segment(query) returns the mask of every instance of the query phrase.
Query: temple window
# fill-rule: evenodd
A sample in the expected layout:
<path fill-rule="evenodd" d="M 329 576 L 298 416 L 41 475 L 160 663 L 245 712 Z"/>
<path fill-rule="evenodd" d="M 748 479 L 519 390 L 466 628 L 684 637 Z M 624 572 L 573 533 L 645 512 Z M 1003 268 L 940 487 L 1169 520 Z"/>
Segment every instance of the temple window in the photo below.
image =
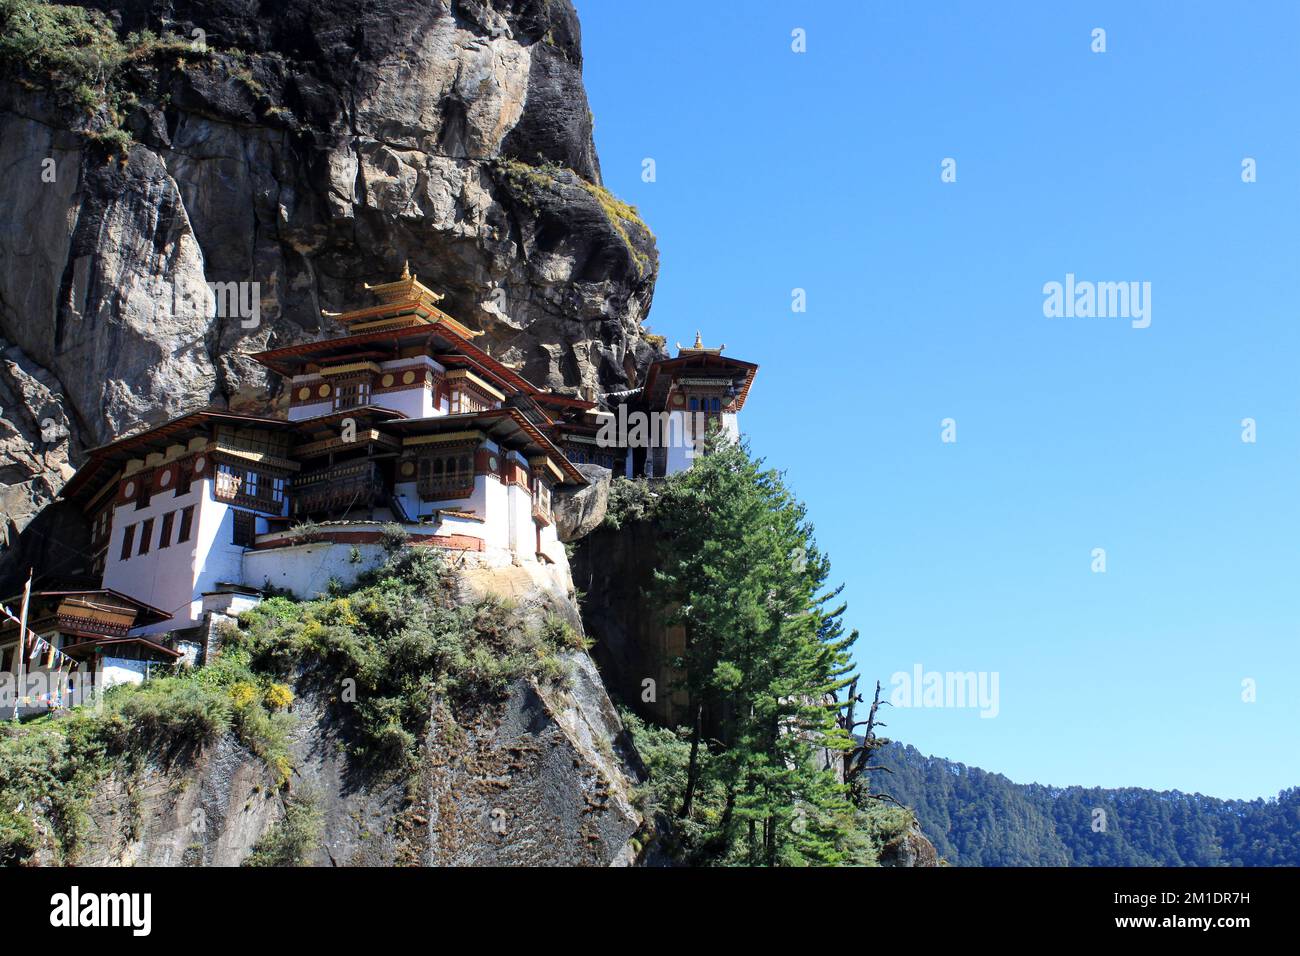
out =
<path fill-rule="evenodd" d="M 237 546 L 250 547 L 255 543 L 255 517 L 253 513 L 240 510 L 234 511 L 232 531 L 232 543 Z"/>
<path fill-rule="evenodd" d="M 538 479 L 535 483 L 533 505 L 534 517 L 550 523 L 552 511 L 552 500 L 551 487 L 544 481 Z"/>
<path fill-rule="evenodd" d="M 258 509 L 279 512 L 285 496 L 285 478 L 262 473 L 256 470 L 241 468 L 221 461 L 217 467 L 215 492 L 218 499 Z"/>
<path fill-rule="evenodd" d="M 105 509 L 97 517 L 92 526 L 92 551 L 97 552 L 107 546 L 111 526 L 109 510 Z"/>
<path fill-rule="evenodd" d="M 221 462 L 217 467 L 216 488 L 217 494 L 222 497 L 232 497 L 239 494 L 243 482 L 242 475 L 231 466 Z"/>
<path fill-rule="evenodd" d="M 189 540 L 191 535 L 193 520 L 194 506 L 190 505 L 182 510 L 179 530 L 177 536 L 177 543 L 185 542 Z"/>
<path fill-rule="evenodd" d="M 171 538 L 175 517 L 175 511 L 164 514 L 162 519 L 158 546 L 160 550 L 167 547 L 171 544 Z"/>
<path fill-rule="evenodd" d="M 366 380 L 340 383 L 335 387 L 333 407 L 337 410 L 362 406 L 368 404 L 370 399 L 370 382 Z"/>
<path fill-rule="evenodd" d="M 125 560 L 131 557 L 135 529 L 135 525 L 128 525 L 124 530 L 120 555 L 120 560 Z"/>
<path fill-rule="evenodd" d="M 455 389 L 451 390 L 450 414 L 467 414 L 480 410 L 479 404 L 474 399 L 472 394 L 462 389 Z"/>
<path fill-rule="evenodd" d="M 472 451 L 463 450 L 458 452 L 420 458 L 418 468 L 418 492 L 423 501 L 465 497 L 472 495 L 475 477 Z"/>
<path fill-rule="evenodd" d="M 150 518 L 145 520 L 141 525 L 141 531 L 138 554 L 143 555 L 149 553 L 154 522 L 154 519 Z"/>
<path fill-rule="evenodd" d="M 290 490 L 292 515 L 308 515 L 345 514 L 355 509 L 369 509 L 384 496 L 385 481 L 376 463 L 369 460 L 350 460 L 317 470 L 301 473 L 292 480 Z"/>

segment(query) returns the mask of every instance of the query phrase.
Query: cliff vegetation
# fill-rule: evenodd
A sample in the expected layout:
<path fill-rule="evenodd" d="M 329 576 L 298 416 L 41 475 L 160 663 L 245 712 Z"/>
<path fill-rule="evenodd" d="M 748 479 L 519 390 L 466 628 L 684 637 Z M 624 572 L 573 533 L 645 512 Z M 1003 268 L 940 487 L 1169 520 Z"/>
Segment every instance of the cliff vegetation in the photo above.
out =
<path fill-rule="evenodd" d="M 92 826 L 91 803 L 111 783 L 127 790 L 125 831 L 131 836 L 146 823 L 142 809 L 128 798 L 149 770 L 184 771 L 224 740 L 237 746 L 264 765 L 269 788 L 282 792 L 283 815 L 259 839 L 248 862 L 278 866 L 304 861 L 320 833 L 321 818 L 313 786 L 303 786 L 293 738 L 303 732 L 293 711 L 298 693 L 323 703 L 327 721 L 341 727 L 339 742 L 370 786 L 387 779 L 414 794 L 421 782 L 419 750 L 436 712 L 442 734 L 460 738 L 490 708 L 504 702 L 515 682 L 532 680 L 557 689 L 569 682 L 570 669 L 560 655 L 584 646 L 576 631 L 557 614 L 532 615 L 515 603 L 492 597 L 460 604 L 445 562 L 437 551 L 403 547 L 354 588 L 310 601 L 271 597 L 225 630 L 222 651 L 210 664 L 137 685 L 122 685 L 106 691 L 102 704 L 3 727 L 0 743 L 0 864 L 78 863 Z M 323 716 L 313 713 L 306 719 L 319 724 Z"/>

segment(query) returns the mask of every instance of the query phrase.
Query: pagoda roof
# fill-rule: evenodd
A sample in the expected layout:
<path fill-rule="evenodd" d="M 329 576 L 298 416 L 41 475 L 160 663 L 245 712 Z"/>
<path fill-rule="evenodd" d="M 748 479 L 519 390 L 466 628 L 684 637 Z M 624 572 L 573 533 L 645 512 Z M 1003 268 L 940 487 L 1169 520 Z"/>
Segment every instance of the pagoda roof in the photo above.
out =
<path fill-rule="evenodd" d="M 721 349 L 683 349 L 676 358 L 661 360 L 652 363 L 647 370 L 643 391 L 645 398 L 652 408 L 662 406 L 666 401 L 672 382 L 683 374 L 698 371 L 710 378 L 729 379 L 736 384 L 737 393 L 733 403 L 737 412 L 742 408 L 758 369 L 757 364 L 734 359 L 721 355 Z"/>
<path fill-rule="evenodd" d="M 99 488 L 99 482 L 112 477 L 115 472 L 142 449 L 159 443 L 172 444 L 202 435 L 213 425 L 224 424 L 285 429 L 297 424 L 281 418 L 270 418 L 231 412 L 223 409 L 206 408 L 185 414 L 159 425 L 128 435 L 90 450 L 86 461 L 60 491 L 60 498 L 75 499 L 83 497 Z"/>
<path fill-rule="evenodd" d="M 445 324 L 464 338 L 471 338 L 484 333 L 470 329 L 437 307 L 437 303 L 445 297 L 419 282 L 411 272 L 407 261 L 400 277 L 394 281 L 375 285 L 365 284 L 364 288 L 378 300 L 379 304 L 366 308 L 337 313 L 322 310 L 322 315 L 359 331 L 366 331 L 438 324 Z"/>
<path fill-rule="evenodd" d="M 424 341 L 440 362 L 453 366 L 469 366 L 503 384 L 510 391 L 523 391 L 535 396 L 542 391 L 512 369 L 492 357 L 451 328 L 440 323 L 378 330 L 343 337 L 303 343 L 257 353 L 250 357 L 280 375 L 291 376 L 309 364 L 317 364 L 328 358 L 359 358 L 394 359 L 401 345 Z M 368 345 L 381 347 L 369 350 L 363 348 Z"/>
<path fill-rule="evenodd" d="M 369 404 L 341 409 L 322 415 L 292 421 L 291 425 L 313 427 L 331 425 L 348 418 L 360 418 L 368 420 L 384 420 L 403 419 L 409 417 L 400 411 L 380 406 Z"/>
<path fill-rule="evenodd" d="M 50 590 L 31 591 L 32 602 L 42 599 L 54 599 L 60 602 L 69 598 L 81 598 L 89 602 L 96 597 L 108 598 L 118 602 L 115 611 L 123 606 L 136 612 L 136 618 L 132 627 L 140 627 L 172 619 L 170 614 L 123 593 L 110 588 L 96 588 L 92 589 Z M 5 599 L 3 603 L 10 606 L 21 600 L 21 593 Z"/>
<path fill-rule="evenodd" d="M 435 434 L 444 431 L 478 430 L 495 441 L 511 444 L 524 451 L 526 455 L 544 455 L 553 460 L 565 475 L 564 484 L 586 485 L 589 481 L 572 464 L 541 428 L 530 421 L 519 409 L 507 407 L 476 412 L 427 418 L 393 420 L 384 425 L 384 430 L 403 435 Z"/>

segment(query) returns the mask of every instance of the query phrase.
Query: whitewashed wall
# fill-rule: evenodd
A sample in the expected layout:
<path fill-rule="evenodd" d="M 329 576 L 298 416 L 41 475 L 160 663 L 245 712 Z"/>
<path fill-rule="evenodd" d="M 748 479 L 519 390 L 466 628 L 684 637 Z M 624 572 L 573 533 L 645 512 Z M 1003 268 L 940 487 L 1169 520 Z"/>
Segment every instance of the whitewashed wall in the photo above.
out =
<path fill-rule="evenodd" d="M 352 585 L 362 573 L 381 564 L 387 555 L 380 544 L 364 544 L 352 545 L 344 543 L 315 542 L 267 550 L 250 550 L 243 556 L 243 575 L 248 586 L 261 588 L 267 584 L 290 591 L 298 599 L 311 599 L 325 593 L 331 578 L 346 586 Z M 354 552 L 361 560 L 353 561 Z"/>
<path fill-rule="evenodd" d="M 110 538 L 106 556 L 103 585 L 177 616 L 176 621 L 152 626 L 147 632 L 188 626 L 196 621 L 189 607 L 197 594 L 194 585 L 197 577 L 202 538 L 200 530 L 207 504 L 211 501 L 208 491 L 212 481 L 195 479 L 188 493 L 178 497 L 173 490 L 154 494 L 146 508 L 138 509 L 130 502 L 114 508 Z M 191 540 L 160 549 L 158 544 L 163 514 L 176 511 L 171 536 L 174 542 L 179 532 L 181 511 L 190 504 L 195 507 Z M 142 523 L 150 517 L 154 522 L 149 553 L 139 555 Z M 122 540 L 128 526 L 134 526 L 131 557 L 120 559 Z"/>

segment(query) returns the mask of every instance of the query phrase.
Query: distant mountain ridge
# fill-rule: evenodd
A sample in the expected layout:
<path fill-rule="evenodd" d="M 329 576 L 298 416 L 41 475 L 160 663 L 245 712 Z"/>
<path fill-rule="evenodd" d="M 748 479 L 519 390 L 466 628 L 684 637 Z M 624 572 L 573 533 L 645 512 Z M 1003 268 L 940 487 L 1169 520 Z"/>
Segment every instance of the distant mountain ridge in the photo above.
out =
<path fill-rule="evenodd" d="M 925 756 L 911 746 L 894 743 L 878 753 L 873 762 L 894 772 L 873 774 L 872 790 L 887 792 L 915 811 L 924 832 L 947 863 L 961 866 L 1300 866 L 1300 786 L 1282 791 L 1276 799 L 1227 800 L 1176 791 L 1066 787 L 1014 783 L 1004 776 L 942 758 Z"/>

